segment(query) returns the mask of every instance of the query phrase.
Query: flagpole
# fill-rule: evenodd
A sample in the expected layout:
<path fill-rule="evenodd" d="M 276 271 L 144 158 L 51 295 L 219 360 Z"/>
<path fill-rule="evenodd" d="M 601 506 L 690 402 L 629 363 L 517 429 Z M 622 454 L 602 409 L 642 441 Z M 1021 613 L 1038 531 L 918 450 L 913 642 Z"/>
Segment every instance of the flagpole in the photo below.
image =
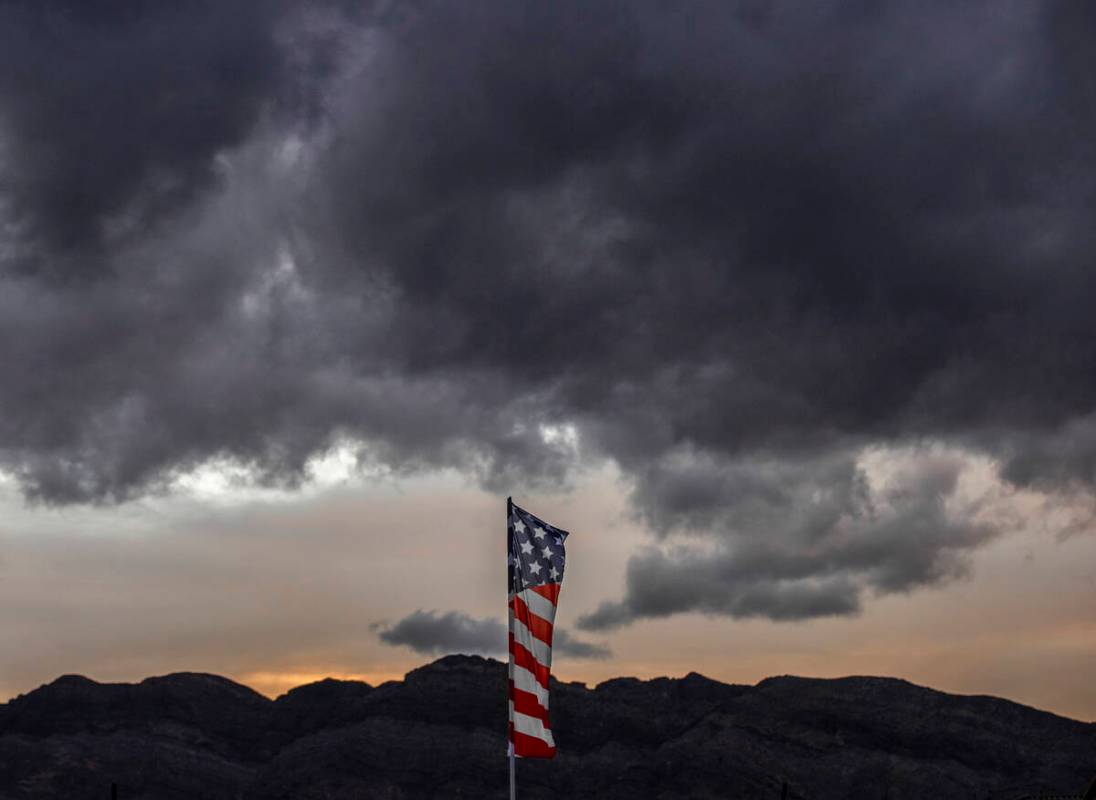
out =
<path fill-rule="evenodd" d="M 508 743 L 509 765 L 509 778 L 510 800 L 516 800 L 515 754 L 515 749 L 512 739 Z M 507 537 L 508 559 L 509 559 L 510 536 L 509 531 L 512 519 L 512 497 L 507 497 Z M 510 565 L 508 561 L 507 568 L 509 574 Z M 509 590 L 507 604 L 509 608 Z M 509 699 L 509 684 L 507 691 Z M 510 739 L 510 735 L 508 731 L 508 739 Z M 509 657 L 512 663 L 512 656 Z"/>

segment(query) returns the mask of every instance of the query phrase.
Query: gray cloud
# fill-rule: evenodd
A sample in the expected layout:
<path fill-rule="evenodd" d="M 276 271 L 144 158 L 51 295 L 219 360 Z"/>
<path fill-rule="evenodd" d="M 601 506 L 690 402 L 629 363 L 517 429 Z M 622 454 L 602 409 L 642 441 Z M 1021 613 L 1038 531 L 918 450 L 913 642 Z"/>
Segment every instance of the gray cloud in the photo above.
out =
<path fill-rule="evenodd" d="M 442 614 L 435 611 L 424 611 L 419 609 L 389 627 L 379 628 L 378 637 L 389 645 L 405 645 L 419 653 L 430 654 L 460 652 L 475 654 L 494 654 L 506 651 L 506 626 L 494 618 L 476 619 L 462 612 L 452 611 Z"/>
<path fill-rule="evenodd" d="M 562 628 L 554 631 L 553 636 L 553 653 L 573 658 L 586 659 L 595 659 L 599 660 L 611 658 L 613 654 L 611 649 L 603 644 L 581 640 L 572 635 L 568 630 Z"/>
<path fill-rule="evenodd" d="M 903 591 L 960 574 L 964 556 L 989 534 L 943 511 L 950 489 L 919 490 L 875 516 L 860 503 L 848 454 L 863 446 L 941 440 L 1002 459 L 1005 477 L 1025 486 L 1092 488 L 1093 437 L 1069 437 L 1096 409 L 1093 250 L 1093 14 L 1074 3 L 833 2 L 802 9 L 749 2 L 609 5 L 490 3 L 471 8 L 425 3 L 347 13 L 336 4 L 151 5 L 7 3 L 0 16 L 0 216 L 0 462 L 30 498 L 50 503 L 118 502 L 169 489 L 178 475 L 213 460 L 243 465 L 255 481 L 291 485 L 307 480 L 309 459 L 344 441 L 357 444 L 362 462 L 399 474 L 451 466 L 494 488 L 559 484 L 585 462 L 608 458 L 636 488 L 635 503 L 654 530 L 684 529 L 708 538 L 707 553 L 639 555 L 632 571 L 661 577 L 688 563 L 711 589 L 699 598 L 668 596 L 651 606 L 792 617 L 855 610 L 864 591 Z M 573 425 L 581 448 L 542 433 L 556 425 Z M 768 543 L 742 533 L 782 515 Z M 834 499 L 819 509 L 804 500 L 808 488 Z M 1047 458 L 1061 439 L 1072 442 L 1068 460 Z M 756 563 L 755 587 L 732 565 Z M 854 542 L 835 543 L 847 519 Z"/>
<path fill-rule="evenodd" d="M 1096 485 L 1096 414 L 1073 419 L 1054 430 L 1033 434 L 1029 433 L 1010 437 L 1003 448 L 1003 476 L 1016 485 L 1049 488 L 1072 485 Z"/>
<path fill-rule="evenodd" d="M 978 517 L 976 508 L 953 507 L 961 465 L 952 458 L 923 453 L 914 457 L 880 489 L 871 488 L 862 470 L 849 458 L 830 458 L 818 463 L 789 466 L 786 462 L 717 464 L 691 459 L 651 470 L 635 492 L 654 528 L 666 536 L 682 530 L 692 533 L 692 543 L 651 549 L 632 558 L 628 566 L 625 595 L 621 601 L 608 602 L 579 620 L 579 628 L 596 631 L 615 628 L 642 618 L 655 618 L 688 611 L 787 620 L 858 613 L 864 593 L 890 594 L 935 584 L 966 574 L 968 554 L 1001 531 Z"/>
<path fill-rule="evenodd" d="M 390 625 L 377 627 L 379 638 L 387 644 L 408 646 L 417 653 L 434 654 L 459 652 L 464 653 L 497 655 L 507 653 L 507 627 L 499 620 L 492 618 L 479 619 L 458 611 L 442 613 L 435 611 L 424 611 L 420 609 Z M 564 629 L 556 629 L 553 635 L 553 652 L 559 655 L 583 659 L 603 659 L 611 656 L 611 651 L 603 645 L 577 639 Z"/>

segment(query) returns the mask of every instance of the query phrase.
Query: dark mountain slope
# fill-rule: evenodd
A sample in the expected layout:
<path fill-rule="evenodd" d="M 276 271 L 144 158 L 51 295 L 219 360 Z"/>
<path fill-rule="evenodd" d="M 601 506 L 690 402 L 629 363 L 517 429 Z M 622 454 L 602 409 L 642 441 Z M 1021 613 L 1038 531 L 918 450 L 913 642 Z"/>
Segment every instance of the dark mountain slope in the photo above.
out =
<path fill-rule="evenodd" d="M 318 799 L 506 797 L 505 720 L 505 665 L 477 657 L 449 656 L 381 686 L 331 680 L 300 687 L 272 701 L 221 677 L 184 673 L 128 684 L 102 684 L 70 675 L 0 706 L 0 799 L 109 797 L 109 783 L 118 782 L 122 800 L 164 798 Z M 1096 727 L 994 698 L 951 696 L 894 679 L 856 677 L 834 680 L 773 677 L 753 687 L 725 685 L 693 673 L 681 679 L 615 679 L 590 690 L 578 683 L 553 686 L 553 719 L 562 754 L 553 762 L 519 761 L 521 798 L 778 798 L 784 780 L 796 798 L 1003 798 L 1021 794 L 1020 788 L 1081 792 L 1096 772 Z"/>

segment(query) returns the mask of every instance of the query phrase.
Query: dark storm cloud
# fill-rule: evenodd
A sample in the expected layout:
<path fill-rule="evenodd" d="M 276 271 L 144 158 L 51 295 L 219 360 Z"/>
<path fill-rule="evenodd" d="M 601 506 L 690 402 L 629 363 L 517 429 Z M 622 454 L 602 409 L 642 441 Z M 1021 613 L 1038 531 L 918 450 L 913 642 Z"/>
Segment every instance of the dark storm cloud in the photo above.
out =
<path fill-rule="evenodd" d="M 461 612 L 451 611 L 446 613 L 418 610 L 393 624 L 379 629 L 379 638 L 387 644 L 408 646 L 417 653 L 433 654 L 458 652 L 480 654 L 506 654 L 507 631 L 504 623 L 492 618 L 477 619 Z M 610 657 L 611 651 L 602 645 L 577 639 L 563 629 L 557 629 L 553 637 L 553 652 L 559 655 L 583 659 L 602 659 Z"/>
<path fill-rule="evenodd" d="M 247 138 L 260 114 L 277 100 L 286 79 L 287 53 L 274 39 L 283 3 L 248 2 L 237 3 L 73 2 L 9 2 L 0 7 L 0 139 L 8 165 L 2 184 L 11 224 L 28 246 L 25 257 L 4 266 L 38 272 L 87 274 L 102 266 L 102 251 L 131 236 L 139 236 L 164 215 L 178 208 L 216 178 L 215 155 Z"/>
<path fill-rule="evenodd" d="M 699 549 L 637 556 L 630 573 L 666 583 L 665 596 L 642 599 L 633 589 L 603 620 L 687 609 L 793 618 L 854 611 L 863 593 L 904 591 L 960 574 L 964 555 L 991 534 L 956 510 L 951 484 L 919 484 L 875 514 L 859 498 L 855 455 L 862 447 L 938 440 L 1000 458 L 1006 478 L 1031 487 L 1091 486 L 1094 438 L 1070 436 L 1096 409 L 1094 169 L 1092 50 L 1096 20 L 1082 3 L 890 2 L 628 4 L 404 4 L 342 17 L 333 5 L 123 6 L 3 5 L 0 93 L 0 357 L 0 457 L 29 495 L 50 502 L 117 501 L 169 487 L 177 474 L 214 459 L 246 465 L 257 480 L 292 484 L 306 477 L 309 458 L 344 440 L 360 442 L 362 460 L 397 473 L 450 465 L 495 488 L 564 481 L 581 458 L 611 458 L 634 485 L 636 510 L 656 531 L 689 532 Z M 832 508 L 814 508 L 807 487 L 832 499 Z M 698 570 L 698 587 L 678 587 L 685 568 Z M 1069 459 L 1047 457 L 1068 438 Z"/>

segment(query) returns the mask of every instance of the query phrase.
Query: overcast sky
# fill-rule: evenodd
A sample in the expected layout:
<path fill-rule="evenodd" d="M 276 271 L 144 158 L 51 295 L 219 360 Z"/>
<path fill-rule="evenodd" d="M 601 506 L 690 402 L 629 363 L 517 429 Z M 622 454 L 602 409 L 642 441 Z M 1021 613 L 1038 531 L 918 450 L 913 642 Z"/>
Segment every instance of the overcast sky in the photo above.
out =
<path fill-rule="evenodd" d="M 382 681 L 444 651 L 501 652 L 505 496 L 571 532 L 556 671 L 567 679 L 700 672 L 747 683 L 772 674 L 892 674 L 953 691 L 998 694 L 1088 720 L 1096 713 L 1096 224 L 1096 5 L 1063 0 L 636 3 L 10 2 L 0 4 L 0 660 L 0 698 L 73 671 L 112 681 L 189 668 L 224 673 L 272 693 L 328 673 Z"/>

